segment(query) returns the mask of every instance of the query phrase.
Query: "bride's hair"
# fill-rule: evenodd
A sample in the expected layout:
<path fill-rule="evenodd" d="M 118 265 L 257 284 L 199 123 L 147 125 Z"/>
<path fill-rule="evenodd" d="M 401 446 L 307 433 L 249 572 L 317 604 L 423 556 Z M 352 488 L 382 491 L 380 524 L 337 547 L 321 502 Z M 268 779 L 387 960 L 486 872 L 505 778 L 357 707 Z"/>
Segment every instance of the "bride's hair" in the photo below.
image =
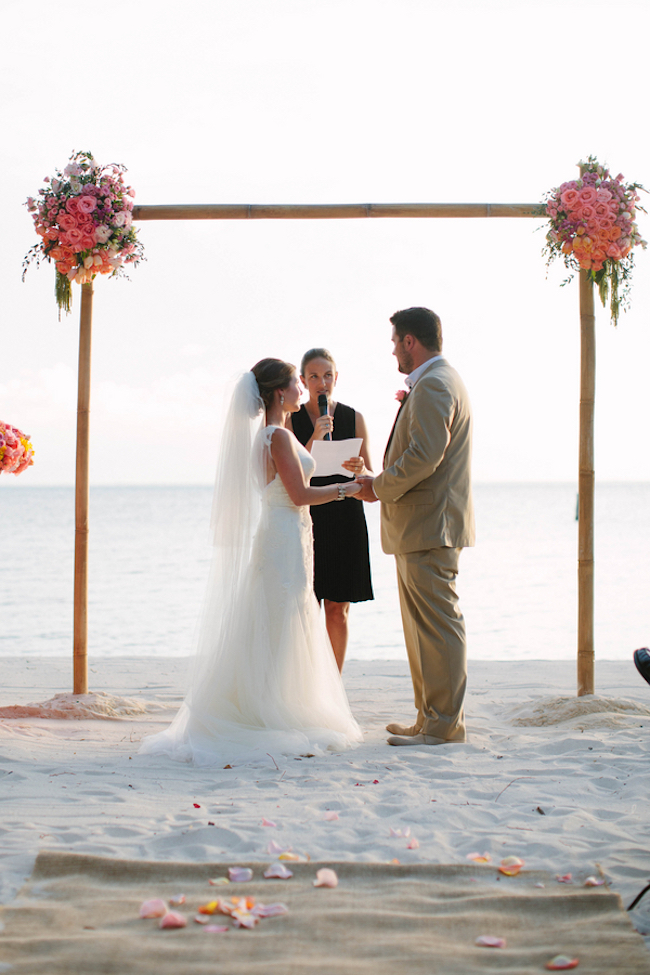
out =
<path fill-rule="evenodd" d="M 295 371 L 295 366 L 287 362 L 273 358 L 265 358 L 254 365 L 251 371 L 255 377 L 264 406 L 268 409 L 272 405 L 274 390 L 285 389 L 289 384 Z"/>

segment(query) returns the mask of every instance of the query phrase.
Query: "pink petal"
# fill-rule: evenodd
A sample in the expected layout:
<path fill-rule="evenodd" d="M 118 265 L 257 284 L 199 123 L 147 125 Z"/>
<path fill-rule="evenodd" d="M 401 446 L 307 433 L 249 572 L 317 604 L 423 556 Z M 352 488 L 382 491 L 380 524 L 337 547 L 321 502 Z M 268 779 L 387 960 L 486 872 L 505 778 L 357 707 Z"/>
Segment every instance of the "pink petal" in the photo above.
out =
<path fill-rule="evenodd" d="M 515 856 L 510 856 L 501 861 L 501 864 L 498 869 L 503 874 L 507 876 L 516 876 L 524 865 L 524 861 L 520 858 Z"/>
<path fill-rule="evenodd" d="M 262 826 L 265 827 L 272 827 L 274 828 L 278 825 L 273 821 L 269 820 L 264 817 L 262 819 Z"/>
<path fill-rule="evenodd" d="M 194 916 L 194 921 L 199 924 L 203 925 L 207 925 L 211 923 L 210 916 L 206 914 L 198 914 Z"/>
<path fill-rule="evenodd" d="M 339 814 L 335 811 L 326 811 L 324 815 L 324 821 L 335 821 L 340 819 Z"/>
<path fill-rule="evenodd" d="M 162 929 L 181 928 L 187 926 L 187 920 L 184 915 L 176 912 L 169 912 L 160 920 L 159 927 Z"/>
<path fill-rule="evenodd" d="M 475 944 L 479 946 L 498 948 L 506 948 L 506 939 L 504 938 L 487 935 L 476 937 Z"/>
<path fill-rule="evenodd" d="M 395 838 L 409 837 L 411 832 L 410 827 L 406 826 L 408 827 L 402 828 L 396 828 L 390 827 L 389 833 L 390 837 Z"/>
<path fill-rule="evenodd" d="M 572 959 L 568 956 L 564 955 L 557 955 L 548 962 L 544 967 L 548 970 L 567 970 L 576 968 L 579 963 L 579 959 L 576 958 Z"/>
<path fill-rule="evenodd" d="M 591 876 L 585 879 L 584 886 L 593 887 L 597 886 L 604 885 L 605 881 L 604 879 L 595 877 L 596 876 Z"/>
<path fill-rule="evenodd" d="M 316 878 L 313 882 L 314 886 L 320 887 L 320 886 L 333 888 L 338 885 L 338 878 L 335 872 L 328 868 L 322 868 L 317 871 Z"/>
<path fill-rule="evenodd" d="M 142 903 L 139 912 L 141 918 L 163 917 L 167 912 L 167 905 L 162 899 L 152 899 Z"/>
<path fill-rule="evenodd" d="M 476 852 L 467 855 L 465 859 L 471 860 L 478 863 L 490 863 L 492 858 L 489 853 L 485 852 L 483 854 Z"/>
<path fill-rule="evenodd" d="M 573 882 L 572 873 L 568 873 L 564 875 L 557 875 L 556 878 L 559 883 L 568 884 L 572 884 Z"/>
<path fill-rule="evenodd" d="M 204 932 L 215 933 L 224 933 L 229 930 L 228 926 L 208 924 L 204 928 Z"/>
<path fill-rule="evenodd" d="M 179 894 L 171 897 L 170 896 L 169 903 L 172 906 L 181 906 L 186 902 L 186 898 L 184 894 Z"/>
<path fill-rule="evenodd" d="M 229 878 L 231 882 L 248 882 L 252 880 L 253 876 L 253 872 L 251 868 L 235 867 L 230 867 L 228 870 Z"/>
<path fill-rule="evenodd" d="M 263 876 L 268 879 L 274 878 L 279 879 L 290 879 L 294 874 L 282 863 L 278 862 L 278 863 L 270 865 L 264 873 Z"/>
<path fill-rule="evenodd" d="M 275 904 L 267 905 L 259 904 L 250 912 L 261 918 L 266 918 L 284 915 L 288 913 L 288 907 L 280 902 Z"/>
<path fill-rule="evenodd" d="M 284 847 L 280 845 L 274 840 L 273 840 L 268 844 L 267 851 L 271 856 L 276 856 L 281 853 L 290 851 L 292 847 Z"/>
<path fill-rule="evenodd" d="M 414 837 L 407 845 L 407 849 L 418 849 L 420 845 L 418 840 Z"/>

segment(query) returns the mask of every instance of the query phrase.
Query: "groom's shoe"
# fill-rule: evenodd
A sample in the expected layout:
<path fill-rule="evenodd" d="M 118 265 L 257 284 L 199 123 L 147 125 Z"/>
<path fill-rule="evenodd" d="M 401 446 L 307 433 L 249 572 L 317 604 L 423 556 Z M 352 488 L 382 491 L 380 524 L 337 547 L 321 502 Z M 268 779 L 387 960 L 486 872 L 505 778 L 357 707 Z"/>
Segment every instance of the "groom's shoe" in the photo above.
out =
<path fill-rule="evenodd" d="M 639 673 L 650 684 L 650 650 L 644 647 L 634 651 L 634 662 Z"/>
<path fill-rule="evenodd" d="M 413 736 L 418 735 L 421 731 L 421 727 L 417 726 L 418 725 L 408 726 L 402 725 L 396 722 L 394 722 L 387 725 L 386 729 L 391 735 L 406 736 Z"/>
<path fill-rule="evenodd" d="M 449 743 L 447 740 L 421 733 L 418 733 L 410 736 L 402 736 L 392 735 L 387 740 L 390 745 L 401 746 L 430 745 L 441 745 Z"/>

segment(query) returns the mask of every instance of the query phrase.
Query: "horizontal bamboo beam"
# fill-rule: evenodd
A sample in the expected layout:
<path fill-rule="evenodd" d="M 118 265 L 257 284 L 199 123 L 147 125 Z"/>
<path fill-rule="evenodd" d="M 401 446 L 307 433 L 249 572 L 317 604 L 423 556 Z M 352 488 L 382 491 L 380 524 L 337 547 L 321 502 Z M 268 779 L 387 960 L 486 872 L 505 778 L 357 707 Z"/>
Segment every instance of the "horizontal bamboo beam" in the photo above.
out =
<path fill-rule="evenodd" d="M 264 219 L 347 219 L 370 218 L 483 218 L 488 217 L 511 218 L 545 217 L 543 207 L 538 203 L 517 204 L 461 203 L 412 203 L 408 204 L 294 204 L 265 205 L 223 204 L 139 205 L 133 209 L 133 219 L 138 221 L 151 220 L 219 220 Z"/>

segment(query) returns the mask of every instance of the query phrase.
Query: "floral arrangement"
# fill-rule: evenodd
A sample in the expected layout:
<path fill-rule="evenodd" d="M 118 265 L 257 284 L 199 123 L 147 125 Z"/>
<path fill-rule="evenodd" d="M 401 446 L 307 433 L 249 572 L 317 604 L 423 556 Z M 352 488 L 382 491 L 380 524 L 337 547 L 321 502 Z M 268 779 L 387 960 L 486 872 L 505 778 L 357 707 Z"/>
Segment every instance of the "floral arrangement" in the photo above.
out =
<path fill-rule="evenodd" d="M 33 459 L 34 451 L 29 436 L 23 433 L 17 428 L 0 421 L 0 472 L 19 474 L 34 463 Z"/>
<path fill-rule="evenodd" d="M 612 322 L 617 325 L 621 305 L 625 308 L 629 306 L 629 296 L 634 260 L 632 250 L 636 246 L 646 247 L 646 243 L 641 237 L 635 219 L 637 210 L 645 210 L 638 206 L 640 183 L 625 184 L 622 173 L 612 179 L 606 166 L 600 164 L 595 157 L 589 156 L 586 162 L 580 162 L 581 177 L 561 184 L 546 195 L 543 205 L 550 222 L 544 250 L 548 264 L 560 256 L 570 271 L 586 270 L 597 285 L 603 307 L 610 296 L 610 311 Z M 572 274 L 563 284 L 571 280 Z"/>
<path fill-rule="evenodd" d="M 135 191 L 124 183 L 125 166 L 115 164 L 100 167 L 90 152 L 75 152 L 62 173 L 58 169 L 54 178 L 45 177 L 46 187 L 39 190 L 39 198 L 29 197 L 26 203 L 41 241 L 30 249 L 23 263 L 23 281 L 29 264 L 33 261 L 38 265 L 43 258 L 55 263 L 56 271 L 55 294 L 59 310 L 71 311 L 71 281 L 81 284 L 90 282 L 98 274 L 121 275 L 125 264 L 137 265 L 143 258 L 143 250 L 132 224 L 132 213 Z"/>

